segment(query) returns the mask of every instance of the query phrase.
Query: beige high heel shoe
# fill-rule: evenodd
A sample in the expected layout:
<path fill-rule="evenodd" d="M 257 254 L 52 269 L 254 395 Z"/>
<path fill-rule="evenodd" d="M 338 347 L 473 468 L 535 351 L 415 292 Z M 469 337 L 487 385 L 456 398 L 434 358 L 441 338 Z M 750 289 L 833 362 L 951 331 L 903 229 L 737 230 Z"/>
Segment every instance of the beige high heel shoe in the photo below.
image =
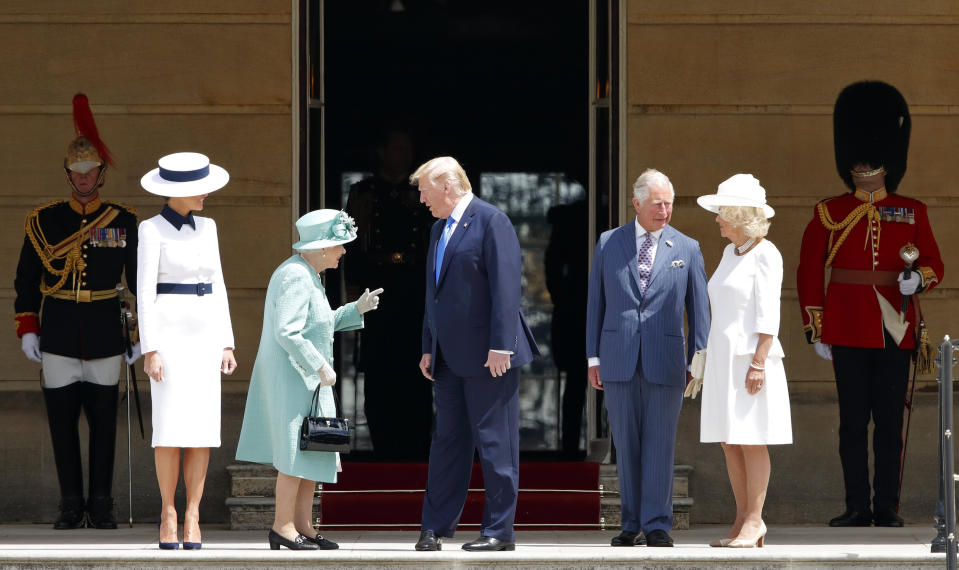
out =
<path fill-rule="evenodd" d="M 729 545 L 734 539 L 728 538 L 720 538 L 709 543 L 709 547 L 728 547 Z"/>
<path fill-rule="evenodd" d="M 760 548 L 764 547 L 764 538 L 767 532 L 767 528 L 764 522 L 761 523 L 760 531 L 755 538 L 747 540 L 738 538 L 731 541 L 727 544 L 727 547 L 732 548 L 751 548 L 756 547 Z"/>

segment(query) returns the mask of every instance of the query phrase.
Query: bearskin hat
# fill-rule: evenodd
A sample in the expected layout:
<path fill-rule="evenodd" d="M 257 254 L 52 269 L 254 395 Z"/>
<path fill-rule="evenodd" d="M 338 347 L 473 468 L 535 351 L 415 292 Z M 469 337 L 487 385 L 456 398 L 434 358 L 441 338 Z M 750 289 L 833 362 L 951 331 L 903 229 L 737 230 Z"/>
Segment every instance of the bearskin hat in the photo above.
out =
<path fill-rule="evenodd" d="M 834 127 L 835 161 L 839 175 L 851 190 L 855 188 L 850 170 L 858 164 L 867 164 L 873 168 L 886 167 L 885 187 L 888 192 L 894 192 L 906 171 L 911 122 L 908 106 L 902 95 L 895 87 L 880 81 L 861 81 L 845 87 L 836 100 L 833 117 Z"/>

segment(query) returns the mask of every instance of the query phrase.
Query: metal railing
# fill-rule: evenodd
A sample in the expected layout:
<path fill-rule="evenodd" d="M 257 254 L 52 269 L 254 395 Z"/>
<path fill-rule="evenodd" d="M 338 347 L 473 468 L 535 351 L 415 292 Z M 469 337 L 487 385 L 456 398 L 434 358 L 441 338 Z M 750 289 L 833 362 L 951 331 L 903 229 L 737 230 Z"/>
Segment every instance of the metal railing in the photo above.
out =
<path fill-rule="evenodd" d="M 939 391 L 939 468 L 938 497 L 936 512 L 936 521 L 937 535 L 931 544 L 931 552 L 936 553 L 945 552 L 947 569 L 955 570 L 957 562 L 955 486 L 957 478 L 955 473 L 953 433 L 953 377 L 952 370 L 957 361 L 954 354 L 959 348 L 959 341 L 952 341 L 947 334 L 938 349 L 940 353 L 934 358 L 939 370 L 937 376 Z"/>

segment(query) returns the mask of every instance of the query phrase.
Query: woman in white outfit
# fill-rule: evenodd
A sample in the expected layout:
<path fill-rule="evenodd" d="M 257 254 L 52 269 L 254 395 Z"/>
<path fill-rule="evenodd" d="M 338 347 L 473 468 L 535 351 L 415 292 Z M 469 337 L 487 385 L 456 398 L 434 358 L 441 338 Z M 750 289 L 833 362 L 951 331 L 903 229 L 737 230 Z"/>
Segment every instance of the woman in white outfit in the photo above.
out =
<path fill-rule="evenodd" d="M 719 185 L 717 194 L 702 196 L 696 200 L 702 207 L 715 213 L 721 235 L 729 240 L 720 263 L 708 284 L 711 312 L 711 325 L 707 343 L 701 414 L 701 442 L 721 442 L 736 504 L 736 519 L 726 537 L 713 542 L 711 546 L 736 547 L 763 547 L 766 528 L 761 516 L 770 474 L 768 444 L 788 444 L 792 442 L 789 398 L 783 361 L 784 353 L 778 338 L 783 267 L 780 253 L 773 243 L 765 239 L 774 210 L 766 204 L 765 191 L 753 175 L 737 174 Z"/>
<path fill-rule="evenodd" d="M 205 197 L 226 185 L 229 176 L 224 169 L 210 163 L 206 156 L 196 153 L 177 153 L 160 158 L 158 167 L 142 177 L 141 184 L 148 192 L 167 197 L 167 202 L 160 214 L 142 222 L 139 227 L 138 270 L 138 306 L 141 342 L 145 358 L 144 369 L 151 379 L 153 446 L 162 503 L 159 546 L 162 550 L 179 548 L 174 494 L 178 482 L 182 447 L 186 503 L 184 519 L 184 549 L 198 549 L 202 546 L 198 518 L 209 458 L 209 447 L 220 447 L 220 372 L 230 374 L 237 368 L 233 353 L 234 341 L 219 253 L 216 225 L 212 219 L 192 215 L 196 211 L 202 211 Z"/>

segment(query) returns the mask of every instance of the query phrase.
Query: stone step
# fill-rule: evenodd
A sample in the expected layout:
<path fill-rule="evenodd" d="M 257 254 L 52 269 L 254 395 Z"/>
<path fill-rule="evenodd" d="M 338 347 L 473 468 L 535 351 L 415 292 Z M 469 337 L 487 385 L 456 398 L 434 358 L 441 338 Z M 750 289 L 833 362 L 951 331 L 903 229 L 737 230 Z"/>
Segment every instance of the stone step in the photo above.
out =
<path fill-rule="evenodd" d="M 619 529 L 622 521 L 618 478 L 616 464 L 600 465 L 600 482 L 603 493 L 601 501 L 601 515 L 604 528 Z M 673 494 L 673 528 L 679 530 L 689 529 L 690 521 L 690 512 L 694 501 L 689 495 L 689 477 L 692 472 L 692 467 L 688 465 L 674 465 Z"/>

